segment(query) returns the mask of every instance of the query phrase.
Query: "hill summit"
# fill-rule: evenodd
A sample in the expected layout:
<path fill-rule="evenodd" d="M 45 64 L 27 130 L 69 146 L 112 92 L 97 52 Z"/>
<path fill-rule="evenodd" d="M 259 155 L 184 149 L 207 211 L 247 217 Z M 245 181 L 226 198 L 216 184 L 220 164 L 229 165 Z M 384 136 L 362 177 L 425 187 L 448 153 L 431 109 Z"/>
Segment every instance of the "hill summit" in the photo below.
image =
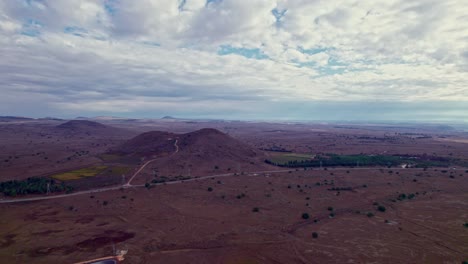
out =
<path fill-rule="evenodd" d="M 209 128 L 206 128 L 183 134 L 177 134 L 168 132 L 154 131 L 143 133 L 129 140 L 116 149 L 116 152 L 121 154 L 151 158 L 157 158 L 154 162 L 154 166 L 163 168 L 174 173 L 185 174 L 189 171 L 193 174 L 198 174 L 218 172 L 235 172 L 240 167 L 248 167 L 252 169 L 256 166 L 263 164 L 261 157 L 253 148 L 226 134 L 218 130 Z"/>
<path fill-rule="evenodd" d="M 81 129 L 93 128 L 104 129 L 109 127 L 107 126 L 97 122 L 86 120 L 72 120 L 61 124 L 55 127 L 62 129 L 76 130 Z"/>

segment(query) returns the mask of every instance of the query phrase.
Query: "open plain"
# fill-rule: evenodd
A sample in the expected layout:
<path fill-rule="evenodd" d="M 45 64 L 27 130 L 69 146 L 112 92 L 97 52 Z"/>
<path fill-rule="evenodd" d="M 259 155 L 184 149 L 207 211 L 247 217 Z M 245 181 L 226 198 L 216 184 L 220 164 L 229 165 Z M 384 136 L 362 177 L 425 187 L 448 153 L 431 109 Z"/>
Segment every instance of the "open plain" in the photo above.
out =
<path fill-rule="evenodd" d="M 0 182 L 25 180 L 30 177 L 42 177 L 67 187 L 55 192 L 5 195 L 0 198 L 0 258 L 2 263 L 71 263 L 112 255 L 114 248 L 128 249 L 124 263 L 461 263 L 468 259 L 468 146 L 468 132 L 442 125 L 380 124 L 279 123 L 172 119 L 154 120 L 12 120 L 0 123 Z M 348 166 L 326 166 L 333 156 L 347 159 L 357 158 L 356 163 Z M 365 164 L 367 157 L 383 157 L 392 162 L 397 156 L 401 162 L 384 165 Z M 284 165 L 292 162 L 316 161 L 325 156 L 320 166 Z M 282 164 L 270 164 L 269 159 Z"/>

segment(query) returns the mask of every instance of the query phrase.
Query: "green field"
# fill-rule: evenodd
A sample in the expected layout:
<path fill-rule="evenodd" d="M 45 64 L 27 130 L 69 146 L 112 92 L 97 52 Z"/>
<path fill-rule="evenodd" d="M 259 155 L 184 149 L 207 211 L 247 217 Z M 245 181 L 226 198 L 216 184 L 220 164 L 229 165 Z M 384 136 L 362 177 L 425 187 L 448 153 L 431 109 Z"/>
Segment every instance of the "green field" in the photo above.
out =
<path fill-rule="evenodd" d="M 275 153 L 270 159 L 273 163 L 282 164 L 286 164 L 289 162 L 296 161 L 300 162 L 304 161 L 308 161 L 314 158 L 314 155 L 305 154 L 297 153 L 283 153 L 279 154 Z"/>
<path fill-rule="evenodd" d="M 74 170 L 58 174 L 52 175 L 51 177 L 58 180 L 63 181 L 75 180 L 87 177 L 91 177 L 95 176 L 99 174 L 108 168 L 107 166 L 91 166 L 93 167 L 81 168 L 83 169 Z"/>

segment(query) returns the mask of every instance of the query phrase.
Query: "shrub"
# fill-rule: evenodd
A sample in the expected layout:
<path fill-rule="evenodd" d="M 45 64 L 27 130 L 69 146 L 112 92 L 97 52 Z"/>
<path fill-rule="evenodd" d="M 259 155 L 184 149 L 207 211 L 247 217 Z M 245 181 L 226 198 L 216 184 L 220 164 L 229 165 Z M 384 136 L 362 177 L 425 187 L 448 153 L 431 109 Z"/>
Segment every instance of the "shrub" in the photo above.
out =
<path fill-rule="evenodd" d="M 384 206 L 380 205 L 379 205 L 377 209 L 381 212 L 385 212 L 386 210 L 386 208 Z"/>
<path fill-rule="evenodd" d="M 103 201 L 103 205 L 105 206 L 108 205 L 108 201 Z"/>
<path fill-rule="evenodd" d="M 374 217 L 374 214 L 372 212 L 368 212 L 367 215 L 367 217 L 372 218 L 370 217 Z"/>
<path fill-rule="evenodd" d="M 312 235 L 313 238 L 318 238 L 318 233 L 317 232 L 313 232 Z"/>
<path fill-rule="evenodd" d="M 303 219 L 309 219 L 309 217 L 310 217 L 308 213 L 303 213 L 302 216 Z"/>
<path fill-rule="evenodd" d="M 462 225 L 466 228 L 468 228 L 468 222 L 466 222 Z"/>
<path fill-rule="evenodd" d="M 149 184 L 151 183 L 145 183 L 145 188 L 149 189 L 151 185 Z"/>
<path fill-rule="evenodd" d="M 333 207 L 329 206 L 327 209 L 327 210 L 332 211 L 333 211 Z"/>
<path fill-rule="evenodd" d="M 258 207 L 254 207 L 252 210 L 252 212 L 259 212 L 259 208 Z"/>
<path fill-rule="evenodd" d="M 335 214 L 334 213 L 330 213 L 329 216 L 330 218 L 334 218 L 335 216 Z"/>
<path fill-rule="evenodd" d="M 208 187 L 207 190 L 208 192 L 212 192 L 213 190 L 213 188 L 212 187 Z"/>

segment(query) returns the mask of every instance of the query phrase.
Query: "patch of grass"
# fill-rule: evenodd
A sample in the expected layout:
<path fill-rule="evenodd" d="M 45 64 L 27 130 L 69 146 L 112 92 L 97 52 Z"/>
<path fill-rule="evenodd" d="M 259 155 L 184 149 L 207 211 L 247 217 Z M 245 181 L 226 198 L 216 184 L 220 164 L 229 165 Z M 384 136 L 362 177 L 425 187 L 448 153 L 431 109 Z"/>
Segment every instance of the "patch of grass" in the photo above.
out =
<path fill-rule="evenodd" d="M 74 170 L 63 173 L 52 175 L 51 177 L 58 180 L 63 181 L 75 180 L 87 177 L 92 177 L 97 175 L 104 171 L 108 167 L 106 166 L 91 166 L 93 167 L 81 168 L 83 169 Z"/>
<path fill-rule="evenodd" d="M 97 157 L 101 158 L 104 161 L 111 161 L 116 160 L 120 158 L 121 158 L 121 156 L 114 154 L 102 154 Z"/>
<path fill-rule="evenodd" d="M 282 153 L 272 157 L 270 160 L 274 163 L 279 164 L 286 164 L 291 161 L 308 161 L 314 158 L 314 155 L 305 154 L 295 153 Z"/>
<path fill-rule="evenodd" d="M 117 175 L 122 175 L 128 173 L 131 169 L 130 167 L 122 166 L 112 166 L 114 167 L 110 167 L 109 170 L 112 174 Z"/>

